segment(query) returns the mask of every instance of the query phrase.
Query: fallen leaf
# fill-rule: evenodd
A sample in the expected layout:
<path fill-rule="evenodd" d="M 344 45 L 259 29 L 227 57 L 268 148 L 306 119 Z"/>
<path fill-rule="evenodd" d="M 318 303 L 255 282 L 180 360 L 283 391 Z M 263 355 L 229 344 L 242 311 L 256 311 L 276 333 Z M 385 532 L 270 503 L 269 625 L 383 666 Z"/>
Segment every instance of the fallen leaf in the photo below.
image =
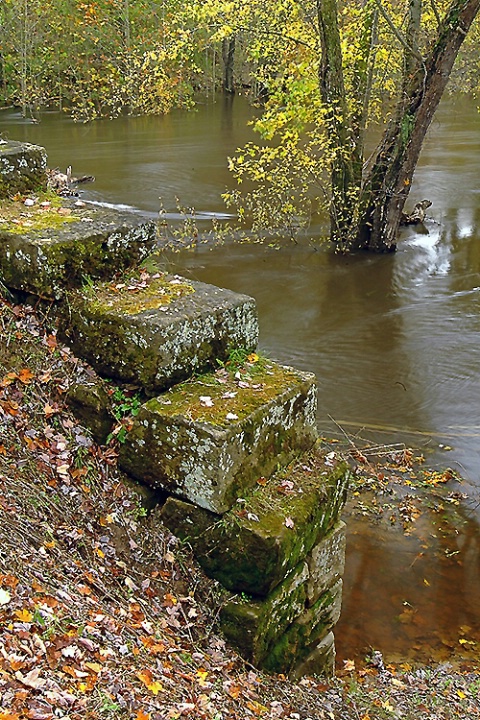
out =
<path fill-rule="evenodd" d="M 141 710 L 139 710 L 136 715 L 135 718 L 135 720 L 151 720 L 151 715 L 150 713 L 146 713 Z"/>
<path fill-rule="evenodd" d="M 0 588 L 0 605 L 6 605 L 10 602 L 11 598 L 10 593 L 4 589 Z"/>
<path fill-rule="evenodd" d="M 46 684 L 46 680 L 40 677 L 40 668 L 35 668 L 25 675 L 23 675 L 19 670 L 15 674 L 15 678 L 24 685 L 31 688 L 36 689 L 40 689 Z"/>
<path fill-rule="evenodd" d="M 159 692 L 163 690 L 163 685 L 159 682 L 154 680 L 152 673 L 149 669 L 145 669 L 136 673 L 137 677 L 142 681 L 147 688 L 152 694 L 156 696 Z"/>
<path fill-rule="evenodd" d="M 30 384 L 34 376 L 33 372 L 28 368 L 24 368 L 19 371 L 18 375 L 18 379 L 24 384 Z"/>
<path fill-rule="evenodd" d="M 200 396 L 199 399 L 200 403 L 205 407 L 213 407 L 214 405 L 212 398 L 209 396 Z"/>
<path fill-rule="evenodd" d="M 100 673 L 100 671 L 104 668 L 101 664 L 93 662 L 85 662 L 85 667 L 87 668 L 96 674 Z"/>

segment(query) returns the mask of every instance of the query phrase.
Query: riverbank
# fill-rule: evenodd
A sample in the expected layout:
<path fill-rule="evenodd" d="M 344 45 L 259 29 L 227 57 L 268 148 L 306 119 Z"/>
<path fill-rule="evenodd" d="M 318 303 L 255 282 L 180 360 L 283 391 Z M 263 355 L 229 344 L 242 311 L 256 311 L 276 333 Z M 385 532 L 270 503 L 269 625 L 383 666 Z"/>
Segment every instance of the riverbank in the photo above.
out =
<path fill-rule="evenodd" d="M 214 583 L 206 581 L 187 549 L 156 524 L 154 533 L 140 497 L 126 482 L 116 467 L 117 445 L 97 445 L 69 412 L 64 399 L 73 380 L 93 373 L 49 332 L 30 308 L 0 302 L 0 408 L 2 428 L 0 443 L 0 537 L 0 614 L 3 627 L 0 690 L 3 699 L 2 720 L 63 717 L 72 720 L 104 718 L 159 720 L 184 717 L 229 720 L 252 717 L 301 719 L 314 718 L 469 718 L 480 715 L 478 667 L 464 662 L 457 666 L 413 667 L 407 663 L 386 666 L 377 652 L 364 667 L 352 659 L 341 664 L 336 680 L 305 678 L 295 684 L 280 676 L 268 676 L 247 665 L 216 633 L 216 616 L 222 599 Z"/>

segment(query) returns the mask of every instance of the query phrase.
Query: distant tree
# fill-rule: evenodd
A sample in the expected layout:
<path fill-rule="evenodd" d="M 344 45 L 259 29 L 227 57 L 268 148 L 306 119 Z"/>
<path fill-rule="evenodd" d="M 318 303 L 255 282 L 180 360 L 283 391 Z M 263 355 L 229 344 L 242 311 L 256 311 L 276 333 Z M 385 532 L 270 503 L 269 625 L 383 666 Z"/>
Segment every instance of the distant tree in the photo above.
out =
<path fill-rule="evenodd" d="M 420 0 L 408 0 L 403 4 L 383 0 L 347 0 L 339 7 L 336 0 L 270 0 L 259 11 L 256 0 L 247 3 L 256 18 L 257 42 L 264 44 L 266 56 L 275 57 L 274 71 L 268 77 L 269 95 L 264 114 L 255 126 L 265 141 L 260 145 L 248 144 L 230 163 L 238 182 L 250 181 L 254 188 L 243 194 L 238 189 L 226 194 L 227 203 L 237 205 L 241 219 L 251 215 L 255 226 L 280 227 L 283 222 L 294 230 L 299 221 L 322 202 L 329 207 L 331 239 L 339 251 L 365 249 L 380 252 L 395 250 L 396 236 L 425 135 L 441 99 L 461 47 L 480 9 L 480 0 L 453 0 L 446 2 L 431 0 L 425 7 Z M 372 153 L 366 150 L 366 130 L 374 124 L 384 126 L 383 135 Z M 243 15 L 236 11 L 239 22 L 248 15 L 243 2 Z"/>

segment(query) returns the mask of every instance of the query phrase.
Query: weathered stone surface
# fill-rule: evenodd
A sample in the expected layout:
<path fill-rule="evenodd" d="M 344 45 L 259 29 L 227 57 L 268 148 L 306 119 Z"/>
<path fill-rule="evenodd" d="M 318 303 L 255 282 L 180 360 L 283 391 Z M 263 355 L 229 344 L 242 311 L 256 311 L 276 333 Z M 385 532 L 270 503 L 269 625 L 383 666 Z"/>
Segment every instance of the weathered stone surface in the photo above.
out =
<path fill-rule="evenodd" d="M 90 430 L 95 441 L 101 444 L 105 443 L 115 421 L 111 406 L 111 399 L 100 378 L 93 377 L 72 384 L 66 395 L 66 399 L 78 421 Z"/>
<path fill-rule="evenodd" d="M 316 449 L 307 453 L 255 489 L 245 502 L 235 504 L 232 509 L 221 517 L 190 503 L 170 497 L 159 513 L 160 520 L 177 536 L 189 541 L 199 562 L 207 573 L 221 582 L 223 586 L 234 591 L 265 597 L 312 550 L 308 560 L 310 568 L 309 596 L 312 603 L 339 578 L 343 570 L 345 543 L 344 523 L 338 526 L 314 547 L 336 521 L 345 499 L 349 472 L 345 463 L 339 463 L 335 468 L 325 463 L 324 453 Z"/>
<path fill-rule="evenodd" d="M 110 298 L 97 302 L 96 293 L 71 296 L 68 311 L 70 327 L 67 339 L 76 353 L 89 361 L 100 374 L 126 382 L 138 383 L 151 396 L 215 365 L 217 360 L 226 360 L 231 347 L 241 347 L 250 350 L 256 346 L 258 335 L 258 323 L 255 302 L 250 297 L 198 282 L 182 280 L 176 276 L 163 275 L 162 282 L 164 287 L 159 289 L 159 295 L 169 284 L 173 287 L 180 283 L 189 290 L 159 307 L 145 307 L 140 296 L 136 308 L 125 310 L 113 289 Z"/>
<path fill-rule="evenodd" d="M 268 655 L 262 662 L 261 666 L 268 671 L 288 673 L 307 657 L 338 621 L 341 610 L 343 580 L 339 580 L 331 588 L 321 595 L 313 606 L 303 611 L 292 623 L 276 643 Z"/>
<path fill-rule="evenodd" d="M 0 142 L 0 198 L 5 198 L 13 195 L 18 192 L 22 193 L 46 188 L 46 180 L 47 155 L 44 148 L 28 143 L 22 143 L 14 141 Z"/>
<path fill-rule="evenodd" d="M 71 204 L 71 213 L 61 227 L 34 229 L 20 234 L 0 224 L 0 273 L 6 286 L 31 293 L 47 299 L 59 299 L 64 293 L 66 288 L 80 286 L 86 277 L 108 279 L 116 273 L 141 261 L 154 249 L 156 242 L 156 231 L 154 223 L 146 221 L 139 215 L 90 206 L 78 209 Z"/>
<path fill-rule="evenodd" d="M 344 522 L 339 522 L 328 535 L 317 544 L 312 550 L 307 559 L 310 573 L 307 592 L 309 605 L 313 605 L 321 595 L 339 580 L 343 576 L 345 564 L 346 534 L 346 526 Z"/>
<path fill-rule="evenodd" d="M 331 631 L 321 640 L 313 651 L 289 673 L 291 679 L 295 680 L 307 675 L 318 675 L 330 677 L 334 675 L 335 667 L 335 649 L 334 636 Z"/>
<path fill-rule="evenodd" d="M 221 514 L 229 510 L 237 499 L 262 476 L 268 476 L 278 464 L 286 464 L 300 451 L 311 448 L 316 438 L 315 412 L 316 408 L 315 376 L 268 362 L 254 384 L 240 388 L 233 399 L 237 413 L 228 413 L 228 397 L 221 402 L 224 385 L 215 381 L 215 375 L 206 376 L 177 387 L 143 405 L 120 451 L 119 463 L 123 470 L 145 483 L 187 499 L 203 508 Z"/>
<path fill-rule="evenodd" d="M 288 627 L 303 611 L 306 599 L 306 582 L 308 575 L 308 569 L 306 563 L 301 563 L 264 601 L 251 602 L 238 597 L 223 606 L 220 616 L 220 626 L 227 639 L 240 649 L 243 656 L 255 665 L 259 666 L 282 636 Z"/>

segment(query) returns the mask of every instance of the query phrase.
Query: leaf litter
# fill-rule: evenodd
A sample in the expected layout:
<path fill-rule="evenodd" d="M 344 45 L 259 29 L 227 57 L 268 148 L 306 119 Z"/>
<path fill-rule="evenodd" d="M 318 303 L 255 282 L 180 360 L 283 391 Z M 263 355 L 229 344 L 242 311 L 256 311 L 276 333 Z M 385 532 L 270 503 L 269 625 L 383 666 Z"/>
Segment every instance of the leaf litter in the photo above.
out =
<path fill-rule="evenodd" d="M 354 661 L 347 661 L 334 680 L 306 677 L 294 683 L 283 676 L 268 676 L 246 664 L 215 631 L 215 623 L 222 597 L 217 585 L 203 576 L 186 546 L 182 546 L 165 528 L 150 523 L 136 493 L 117 469 L 117 439 L 100 447 L 67 409 L 64 397 L 71 383 L 94 372 L 58 343 L 55 334 L 47 330 L 31 308 L 0 302 L 0 720 L 52 720 L 91 720 L 105 718 L 137 720 L 287 718 L 294 720 L 369 718 L 470 718 L 480 715 L 478 696 L 480 676 L 473 668 L 386 666 L 376 657 L 357 671 Z"/>

